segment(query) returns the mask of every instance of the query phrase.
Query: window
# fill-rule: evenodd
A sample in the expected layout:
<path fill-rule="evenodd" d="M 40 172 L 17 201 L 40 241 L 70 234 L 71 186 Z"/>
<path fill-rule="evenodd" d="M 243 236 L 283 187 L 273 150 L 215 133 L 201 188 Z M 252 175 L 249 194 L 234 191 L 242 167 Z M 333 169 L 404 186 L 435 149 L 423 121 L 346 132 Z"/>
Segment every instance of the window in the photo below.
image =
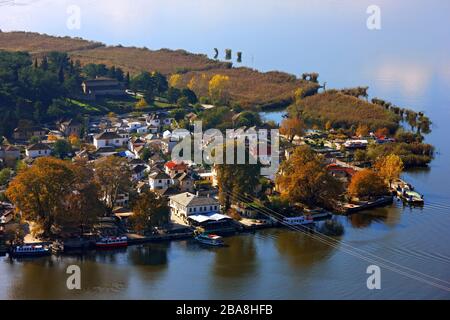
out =
<path fill-rule="evenodd" d="M 217 206 L 214 206 L 214 210 L 217 210 Z"/>

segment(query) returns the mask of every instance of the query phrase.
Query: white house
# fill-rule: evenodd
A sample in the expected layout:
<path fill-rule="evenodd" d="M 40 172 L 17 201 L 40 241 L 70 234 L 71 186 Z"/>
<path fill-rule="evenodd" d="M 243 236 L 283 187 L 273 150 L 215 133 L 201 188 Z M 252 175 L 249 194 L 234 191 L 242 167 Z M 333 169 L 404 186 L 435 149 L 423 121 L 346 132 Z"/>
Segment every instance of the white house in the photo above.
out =
<path fill-rule="evenodd" d="M 143 123 L 136 121 L 134 122 L 132 122 L 128 123 L 128 126 L 130 130 L 137 130 L 137 129 L 142 127 L 144 126 Z"/>
<path fill-rule="evenodd" d="M 94 137 L 94 146 L 98 149 L 105 147 L 117 147 L 115 148 L 126 146 L 128 139 L 129 138 L 124 138 L 120 135 L 115 132 L 106 131 L 104 132 L 99 134 Z"/>
<path fill-rule="evenodd" d="M 47 145 L 43 143 L 37 143 L 27 147 L 25 152 L 27 157 L 34 158 L 50 156 L 52 151 L 50 147 Z"/>
<path fill-rule="evenodd" d="M 171 177 L 164 172 L 162 172 L 156 171 L 158 172 L 154 172 L 149 175 L 149 183 L 151 191 L 165 189 L 169 187 L 172 183 L 172 181 Z"/>
<path fill-rule="evenodd" d="M 180 194 L 170 197 L 169 203 L 171 210 L 171 214 L 183 219 L 187 221 L 188 217 L 191 216 L 203 215 L 208 216 L 220 213 L 220 206 L 219 202 L 215 199 L 210 197 L 201 197 L 188 192 Z"/>
<path fill-rule="evenodd" d="M 137 128 L 136 131 L 137 134 L 146 134 L 148 133 L 148 129 L 147 126 L 144 126 Z"/>
<path fill-rule="evenodd" d="M 134 166 L 131 171 L 132 175 L 132 180 L 134 181 L 138 181 L 144 178 L 145 174 L 148 170 L 149 169 L 148 166 L 140 164 L 135 166 Z"/>

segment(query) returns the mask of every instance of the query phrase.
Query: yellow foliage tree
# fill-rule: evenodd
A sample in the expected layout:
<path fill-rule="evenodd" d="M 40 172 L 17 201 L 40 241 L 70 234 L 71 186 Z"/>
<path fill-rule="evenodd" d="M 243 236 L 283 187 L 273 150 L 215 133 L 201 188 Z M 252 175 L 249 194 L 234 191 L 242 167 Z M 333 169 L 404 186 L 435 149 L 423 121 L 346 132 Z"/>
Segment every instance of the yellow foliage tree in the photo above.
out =
<path fill-rule="evenodd" d="M 375 167 L 378 171 L 381 176 L 388 182 L 390 187 L 391 187 L 393 181 L 399 178 L 404 168 L 404 164 L 402 160 L 399 156 L 394 154 L 391 154 L 381 158 L 376 162 Z"/>
<path fill-rule="evenodd" d="M 70 135 L 68 141 L 69 139 L 69 143 L 73 146 L 80 146 L 80 141 L 79 137 L 75 134 L 71 134 L 73 135 Z"/>
<path fill-rule="evenodd" d="M 173 74 L 169 79 L 169 86 L 172 87 L 179 87 L 181 83 L 182 77 L 180 74 Z"/>
<path fill-rule="evenodd" d="M 380 196 L 387 194 L 388 192 L 387 186 L 382 177 L 376 172 L 370 169 L 366 169 L 356 173 L 353 177 L 350 184 L 348 188 L 348 193 L 352 196 L 360 198 L 368 198 Z"/>
<path fill-rule="evenodd" d="M 58 137 L 55 135 L 52 134 L 48 135 L 48 141 L 53 142 L 54 142 L 58 141 Z"/>
<path fill-rule="evenodd" d="M 148 105 L 147 101 L 143 98 L 142 98 L 136 103 L 135 107 L 138 109 L 141 109 L 147 107 Z"/>
<path fill-rule="evenodd" d="M 294 94 L 295 102 L 298 104 L 300 102 L 304 95 L 304 90 L 301 88 L 299 88 L 295 90 Z"/>
<path fill-rule="evenodd" d="M 280 129 L 280 133 L 285 136 L 286 136 L 289 141 L 291 142 L 294 140 L 295 136 L 302 136 L 304 133 L 306 126 L 304 122 L 301 119 L 297 118 L 287 118 L 282 121 Z"/>
<path fill-rule="evenodd" d="M 229 98 L 228 93 L 228 89 L 230 81 L 230 78 L 227 76 L 218 74 L 213 76 L 209 83 L 208 89 L 211 100 L 215 103 L 221 104 L 225 104 L 227 103 Z"/>
<path fill-rule="evenodd" d="M 360 124 L 357 129 L 356 132 L 356 136 L 361 137 L 365 137 L 369 135 L 369 132 L 370 130 L 368 126 L 363 124 Z"/>

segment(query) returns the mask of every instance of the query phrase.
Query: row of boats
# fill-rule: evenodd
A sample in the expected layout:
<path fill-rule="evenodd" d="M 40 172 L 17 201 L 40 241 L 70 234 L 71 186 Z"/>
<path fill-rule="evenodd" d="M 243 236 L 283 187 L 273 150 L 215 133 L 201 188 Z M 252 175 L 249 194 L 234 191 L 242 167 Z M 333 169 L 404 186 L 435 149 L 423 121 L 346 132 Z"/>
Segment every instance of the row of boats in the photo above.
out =
<path fill-rule="evenodd" d="M 10 256 L 18 258 L 23 257 L 40 257 L 50 255 L 55 251 L 62 250 L 64 249 L 59 246 L 61 245 L 47 244 L 28 244 L 24 245 L 16 245 L 11 248 L 9 252 Z M 95 242 L 96 249 L 115 249 L 126 248 L 129 244 L 127 237 L 105 237 Z M 217 235 L 206 233 L 202 233 L 195 236 L 195 240 L 200 243 L 205 245 L 214 246 L 223 246 L 224 242 L 222 237 Z"/>
<path fill-rule="evenodd" d="M 29 244 L 25 245 L 15 245 L 10 249 L 9 254 L 13 257 L 36 257 L 50 255 L 56 248 L 56 246 L 49 244 Z M 98 249 L 112 249 L 123 248 L 128 246 L 128 237 L 104 237 L 95 242 L 95 247 Z"/>

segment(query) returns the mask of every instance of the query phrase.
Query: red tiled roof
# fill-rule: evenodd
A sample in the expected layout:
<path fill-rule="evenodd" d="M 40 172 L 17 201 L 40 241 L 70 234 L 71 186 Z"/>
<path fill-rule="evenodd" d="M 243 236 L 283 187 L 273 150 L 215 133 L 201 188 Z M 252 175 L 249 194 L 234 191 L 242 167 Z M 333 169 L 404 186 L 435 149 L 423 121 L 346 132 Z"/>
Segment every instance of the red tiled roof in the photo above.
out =
<path fill-rule="evenodd" d="M 334 164 L 330 164 L 327 168 L 329 171 L 340 172 L 344 172 L 351 176 L 355 175 L 356 173 L 356 171 L 352 168 L 346 167 L 342 167 L 338 165 Z"/>
<path fill-rule="evenodd" d="M 173 170 L 184 170 L 188 167 L 187 166 L 184 162 L 178 163 L 174 161 L 170 161 L 165 164 L 165 165 L 168 169 Z"/>

